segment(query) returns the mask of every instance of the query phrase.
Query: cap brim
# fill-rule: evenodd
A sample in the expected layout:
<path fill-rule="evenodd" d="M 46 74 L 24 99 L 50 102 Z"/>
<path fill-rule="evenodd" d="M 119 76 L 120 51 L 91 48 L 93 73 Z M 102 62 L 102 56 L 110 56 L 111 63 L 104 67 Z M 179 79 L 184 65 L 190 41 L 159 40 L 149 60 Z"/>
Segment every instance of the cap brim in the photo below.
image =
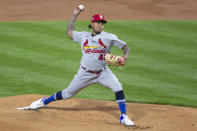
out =
<path fill-rule="evenodd" d="M 107 21 L 103 20 L 99 20 L 95 22 L 107 23 Z"/>

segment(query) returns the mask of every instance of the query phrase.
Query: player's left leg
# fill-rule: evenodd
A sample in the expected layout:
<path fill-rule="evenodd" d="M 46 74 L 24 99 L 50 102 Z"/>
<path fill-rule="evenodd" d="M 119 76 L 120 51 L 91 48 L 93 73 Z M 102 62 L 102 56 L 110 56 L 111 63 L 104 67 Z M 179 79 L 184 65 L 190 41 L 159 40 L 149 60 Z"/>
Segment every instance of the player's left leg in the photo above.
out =
<path fill-rule="evenodd" d="M 109 68 L 105 69 L 99 77 L 98 79 L 98 83 L 106 87 L 111 89 L 115 94 L 115 96 L 117 103 L 118 103 L 121 114 L 120 119 L 120 123 L 124 124 L 128 126 L 133 126 L 134 124 L 128 117 L 126 113 L 125 94 L 124 96 L 124 94 L 121 83 L 119 81 L 115 75 L 113 74 Z"/>

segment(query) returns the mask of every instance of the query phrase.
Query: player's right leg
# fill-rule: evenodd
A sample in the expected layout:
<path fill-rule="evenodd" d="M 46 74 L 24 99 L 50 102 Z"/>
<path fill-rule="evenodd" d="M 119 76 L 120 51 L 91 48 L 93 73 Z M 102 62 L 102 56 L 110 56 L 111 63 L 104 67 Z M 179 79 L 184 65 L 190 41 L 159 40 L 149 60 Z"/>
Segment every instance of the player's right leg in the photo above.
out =
<path fill-rule="evenodd" d="M 86 71 L 80 68 L 78 72 L 75 76 L 74 78 L 66 89 L 63 90 L 58 92 L 47 98 L 45 97 L 38 100 L 32 103 L 30 106 L 31 109 L 37 109 L 45 106 L 50 103 L 54 101 L 65 99 L 68 99 L 72 97 L 73 96 L 82 89 L 94 83 L 95 83 L 95 76 L 86 72 Z"/>
<path fill-rule="evenodd" d="M 98 79 L 98 83 L 106 87 L 111 89 L 115 94 L 115 96 L 117 103 L 118 103 L 121 114 L 120 118 L 120 122 L 121 124 L 125 124 L 127 126 L 133 126 L 135 125 L 134 122 L 129 119 L 126 112 L 126 107 L 124 91 L 123 92 L 122 86 L 117 77 L 113 74 L 109 68 L 107 68 L 107 69 L 103 71 L 101 75 L 100 75 Z"/>

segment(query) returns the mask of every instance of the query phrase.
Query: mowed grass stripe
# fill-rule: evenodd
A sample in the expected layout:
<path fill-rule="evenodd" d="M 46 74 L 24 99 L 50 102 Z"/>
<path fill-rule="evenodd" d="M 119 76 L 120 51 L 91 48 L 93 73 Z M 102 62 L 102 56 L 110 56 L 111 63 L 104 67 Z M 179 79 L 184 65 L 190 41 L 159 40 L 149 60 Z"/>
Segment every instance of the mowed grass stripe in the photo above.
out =
<path fill-rule="evenodd" d="M 0 64 L 6 66 L 10 66 L 23 69 L 35 72 L 39 72 L 38 73 L 56 77 L 63 77 L 67 76 L 64 74 L 70 73 L 69 70 L 56 68 L 42 64 L 41 64 L 37 62 L 33 62 L 27 59 L 18 58 L 16 57 L 3 54 L 1 54 L 1 60 L 2 60 L 6 61 Z"/>
<path fill-rule="evenodd" d="M 18 71 L 18 74 L 21 74 L 22 71 L 26 71 L 24 70 L 17 70 L 15 67 L 14 72 L 12 72 L 14 75 L 7 76 L 5 75 L 0 75 L 1 89 L 0 93 L 1 97 L 8 96 L 8 94 L 11 95 L 28 94 L 45 94 L 47 95 L 51 93 L 52 92 L 56 92 L 56 91 L 61 89 L 62 87 L 53 86 L 54 83 L 59 81 L 51 82 L 55 80 L 54 79 L 49 81 L 43 80 L 43 76 L 42 79 L 37 79 L 37 74 L 35 78 L 34 76 L 30 76 L 31 74 L 32 73 L 27 73 L 25 74 L 21 77 L 17 76 L 16 78 L 16 74 L 14 74 L 14 73 Z M 5 67 L 6 68 L 1 68 L 5 70 L 8 69 L 12 71 L 13 68 Z M 25 80 L 23 78 L 25 78 L 24 76 L 26 76 L 30 77 L 29 78 L 29 80 Z M 62 84 L 62 86 L 66 86 L 66 81 L 64 85 L 61 80 L 60 84 Z M 7 80 L 9 80 L 9 83 L 7 83 Z"/>
<path fill-rule="evenodd" d="M 191 73 L 192 74 L 197 71 L 196 66 L 197 66 L 196 61 L 196 59 L 192 58 L 185 57 L 181 56 L 182 57 L 174 55 L 168 52 L 162 53 L 162 57 L 160 54 L 160 52 L 149 51 L 148 49 L 141 49 L 135 48 L 137 49 L 145 54 L 147 54 L 150 56 L 143 55 L 145 56 L 140 56 L 141 59 L 146 61 L 140 61 L 140 63 L 144 64 L 148 64 L 153 67 L 154 65 L 157 69 L 158 68 L 160 67 L 156 65 L 162 63 L 164 67 L 165 68 L 169 68 L 169 70 L 168 71 L 173 69 L 174 67 L 174 71 L 180 71 L 176 73 L 182 72 L 189 73 Z M 167 66 L 169 65 L 178 65 L 176 66 Z M 181 68 L 179 70 L 179 67 L 183 67 Z M 151 60 L 149 59 L 150 57 L 151 59 Z M 193 75 L 190 76 L 193 77 Z M 147 61 L 146 59 L 147 57 Z M 154 63 L 156 64 L 153 64 Z M 183 69 L 185 70 L 182 70 Z M 194 75 L 195 77 L 195 74 Z"/>
<path fill-rule="evenodd" d="M 41 38 L 39 37 L 48 38 L 50 35 L 50 38 L 55 38 L 62 39 L 65 34 L 65 29 L 64 29 L 62 24 L 66 24 L 63 22 L 58 22 L 60 23 L 54 22 L 20 22 L 2 22 L 3 26 L 1 28 L 5 30 L 7 32 L 2 32 L 0 33 L 5 34 L 12 35 L 10 34 L 17 36 L 21 36 L 21 32 L 26 39 L 31 38 L 37 38 L 35 37 Z M 54 26 L 51 26 L 52 25 Z M 46 40 L 47 42 L 47 39 Z"/>
<path fill-rule="evenodd" d="M 139 44 L 140 45 L 135 45 L 135 49 L 138 48 L 135 52 L 141 49 L 141 50 L 145 50 L 155 53 L 165 54 L 169 54 L 173 56 L 171 57 L 175 56 L 179 57 L 183 57 L 187 59 L 195 59 L 195 55 L 194 57 L 195 52 L 195 48 L 192 48 L 188 49 L 182 46 L 173 46 L 173 44 L 171 41 L 171 45 L 166 45 L 165 42 L 161 41 L 160 44 L 161 47 L 160 48 L 158 44 L 156 45 L 153 44 L 156 43 L 151 40 L 148 41 L 150 42 L 146 44 L 148 45 L 144 45 L 145 41 L 138 40 L 140 41 L 136 41 L 134 42 Z M 158 55 L 161 57 L 162 57 L 162 55 Z"/>
<path fill-rule="evenodd" d="M 136 87 L 136 90 L 143 88 L 144 91 L 148 90 L 152 92 L 151 94 L 149 93 L 147 94 L 151 96 L 149 97 L 155 97 L 154 92 L 155 91 L 160 92 L 168 97 L 175 97 L 175 96 L 183 98 L 191 99 L 191 100 L 196 98 L 196 92 L 194 92 L 196 87 L 195 86 L 194 82 L 192 83 L 188 82 L 187 84 L 185 81 L 181 82 L 178 77 L 172 78 L 174 77 L 173 74 L 171 78 L 169 78 L 165 79 L 164 77 L 160 77 L 161 75 L 166 76 L 166 75 L 167 74 L 163 73 L 158 74 L 154 72 L 149 72 L 153 74 L 151 75 L 142 73 L 148 71 L 146 69 L 139 72 L 137 72 L 139 74 L 137 75 L 136 76 L 136 72 L 131 73 L 128 73 L 131 75 L 123 74 L 124 73 L 117 75 L 122 79 L 121 81 L 123 84 L 124 90 L 129 94 L 129 98 L 131 98 L 126 100 L 133 100 L 132 98 L 135 97 L 136 97 L 135 94 L 132 93 L 135 92 L 135 88 L 134 87 Z M 123 81 L 123 80 L 128 78 L 129 76 L 130 80 L 131 81 Z M 143 95 L 145 92 L 139 92 L 141 93 L 136 96 L 138 96 L 141 94 Z M 137 68 L 137 70 L 140 70 L 140 69 Z"/>
<path fill-rule="evenodd" d="M 53 88 L 53 91 L 57 91 L 67 87 L 72 78 L 70 77 L 57 77 L 55 73 L 52 77 L 52 75 L 45 74 L 38 72 L 28 70 L 21 68 L 10 66 L 2 66 L 1 64 L 0 68 L 1 66 L 0 72 L 5 72 L 0 74 L 6 78 L 8 77 L 9 83 L 6 82 L 3 86 L 3 82 L 1 82 L 1 86 L 12 88 L 14 90 L 21 90 L 19 93 L 30 91 L 27 93 L 31 93 L 31 91 L 31 90 L 35 90 L 32 93 L 37 93 L 42 94 L 42 93 L 46 94 L 47 91 L 49 93 Z M 20 89 L 24 87 L 24 91 L 22 90 Z M 10 78 L 13 78 L 13 80 L 10 80 Z M 8 80 L 6 79 L 5 79 L 6 81 Z M 30 89 L 28 88 L 33 88 L 31 89 Z"/>
<path fill-rule="evenodd" d="M 51 39 L 45 38 L 38 34 L 39 37 L 34 38 L 30 37 L 25 37 L 22 35 L 26 33 L 24 31 L 20 36 L 10 35 L 6 35 L 4 34 L 0 36 L 1 40 L 1 44 L 6 44 L 19 47 L 21 48 L 33 50 L 38 52 L 42 52 L 47 53 L 52 55 L 56 55 L 59 57 L 63 56 L 58 54 L 63 54 L 63 52 L 67 53 L 69 56 L 69 54 L 73 54 L 81 51 L 79 50 L 80 45 L 76 43 L 77 44 L 72 43 L 71 39 L 66 41 L 61 39 L 66 39 L 64 38 L 60 39 L 60 40 L 56 38 L 56 39 L 49 38 Z M 9 40 L 9 43 L 5 42 Z M 75 48 L 72 47 L 74 46 Z M 50 37 L 49 35 L 48 37 Z M 66 47 L 66 51 L 65 49 Z"/>
<path fill-rule="evenodd" d="M 43 22 L 39 23 L 35 22 L 36 23 L 26 22 L 17 22 L 15 23 L 7 23 L 4 25 L 8 25 L 3 28 L 4 30 L 5 28 L 6 33 L 0 32 L 0 37 L 3 44 L 3 42 L 8 40 L 11 42 L 7 43 L 5 42 L 5 44 L 11 44 L 16 46 L 20 46 L 20 48 L 28 49 L 46 53 L 60 57 L 65 56 L 61 54 L 65 53 L 68 57 L 71 57 L 75 53 L 81 54 L 80 45 L 77 43 L 73 43 L 72 40 L 68 39 L 67 38 L 65 34 L 65 29 L 62 29 L 62 28 L 61 24 L 54 24 L 60 27 L 53 28 L 56 26 L 49 26 L 54 22 L 50 23 L 47 27 L 47 22 Z M 64 23 L 65 24 L 64 22 L 59 22 L 62 23 L 65 27 Z"/>
<path fill-rule="evenodd" d="M 54 72 L 52 71 L 58 72 L 67 71 L 71 71 L 75 70 L 72 68 L 78 68 L 79 63 L 77 62 L 72 62 L 72 65 L 70 64 L 72 60 L 69 59 L 65 60 L 67 57 L 64 59 L 58 59 L 58 57 L 54 57 L 53 55 L 50 55 L 42 53 L 35 52 L 28 50 L 23 49 L 18 47 L 14 47 L 6 45 L 1 45 L 1 49 L 5 49 L 1 51 L 1 54 L 2 64 L 9 64 L 14 66 L 14 64 L 17 66 L 20 66 L 24 68 L 33 68 L 36 70 L 44 71 L 41 69 L 46 69 L 44 70 L 49 71 Z M 15 64 L 14 62 L 15 62 L 17 63 Z M 9 59 L 10 57 L 10 61 Z M 12 63 L 9 63 L 10 62 Z"/>
<path fill-rule="evenodd" d="M 146 88 L 146 86 L 138 85 L 133 85 L 132 97 L 132 101 L 130 98 L 131 96 L 126 94 L 127 101 L 133 102 L 144 103 L 164 104 L 179 105 L 184 106 L 188 106 L 197 107 L 193 105 L 197 104 L 196 103 L 195 97 L 196 96 L 192 95 L 191 96 L 189 99 L 184 97 L 185 96 L 178 96 L 175 94 L 181 93 L 175 91 L 172 93 L 159 91 L 152 89 Z M 139 100 L 138 96 L 141 96 Z M 173 95 L 174 92 L 175 95 Z"/>
<path fill-rule="evenodd" d="M 196 71 L 194 67 L 192 68 L 186 64 L 174 63 L 171 62 L 166 60 L 167 61 L 160 59 L 148 59 L 147 61 L 146 56 L 136 56 L 134 60 L 130 61 L 127 61 L 127 65 L 125 66 L 125 70 L 128 72 L 125 72 L 123 76 L 119 77 L 121 78 L 124 77 L 125 74 L 127 78 L 130 75 L 134 74 L 141 75 L 142 80 L 147 77 L 147 78 L 152 80 L 156 79 L 161 81 L 162 82 L 169 82 L 178 86 L 184 87 L 187 88 L 193 88 L 195 87 L 196 79 Z M 185 82 L 186 84 L 188 86 L 185 86 Z M 167 77 L 164 76 L 169 76 Z"/>
<path fill-rule="evenodd" d="M 144 28 L 144 26 L 138 26 L 138 27 L 143 29 L 137 30 L 141 32 L 146 34 L 145 35 L 141 35 L 139 36 L 144 36 L 143 39 L 134 39 L 139 41 L 135 41 L 133 45 L 135 46 L 134 49 L 135 47 L 134 53 L 137 52 L 141 52 L 137 54 L 144 54 L 144 58 L 141 59 L 143 60 L 150 59 L 149 63 L 143 62 L 146 63 L 146 64 L 144 68 L 149 67 L 150 69 L 152 64 L 153 68 L 159 68 L 159 66 L 155 64 L 162 62 L 164 62 L 163 63 L 165 67 L 165 63 L 167 63 L 171 63 L 175 65 L 177 64 L 178 66 L 173 68 L 176 70 L 179 65 L 184 68 L 178 70 L 180 71 L 177 73 L 184 75 L 185 72 L 188 75 L 190 72 L 190 78 L 192 77 L 195 81 L 196 79 L 195 75 L 196 69 L 196 58 L 194 54 L 195 54 L 197 49 L 192 47 L 197 47 L 196 46 L 194 42 L 189 44 L 189 46 L 186 42 L 185 46 L 177 46 L 175 49 L 175 45 L 173 49 L 170 47 L 176 43 L 180 43 L 184 44 L 186 41 L 183 42 L 182 39 L 177 39 L 182 37 L 182 35 L 178 35 L 176 36 L 180 36 L 175 40 L 169 38 L 172 36 L 168 35 L 170 43 L 170 46 L 166 41 L 165 34 L 167 34 L 167 29 L 170 30 L 169 28 L 166 29 L 164 28 L 167 22 L 165 24 L 164 22 L 164 27 L 162 26 L 156 30 L 155 25 L 153 27 L 155 27 L 151 30 L 150 26 L 147 25 L 149 24 L 144 24 L 149 28 Z M 196 32 L 192 32 L 194 33 L 190 33 L 190 36 L 196 36 Z M 188 35 L 189 31 L 188 29 L 188 34 L 185 30 L 181 30 Z M 156 26 L 162 24 L 158 22 L 156 22 Z M 162 28 L 166 30 L 166 32 L 161 32 Z M 190 39 L 183 37 L 185 39 L 190 42 Z M 168 47 L 171 49 L 169 53 L 168 48 L 164 48 L 164 47 Z M 165 70 L 168 71 L 171 69 L 168 65 L 170 64 L 167 64 L 167 67 L 169 67 L 169 70 Z M 176 23 L 172 24 L 170 25 L 176 25 Z M 178 25 L 178 31 L 179 29 L 180 25 L 179 27 Z M 184 49 L 186 48 L 184 47 L 190 47 L 188 48 Z M 158 31 L 160 31 L 159 35 Z M 176 32 L 172 33 L 176 34 Z M 195 31 L 194 28 L 193 31 Z M 149 65 L 149 66 L 146 65 L 150 64 Z M 131 38 L 132 40 L 132 35 Z M 158 43 L 159 40 L 159 45 Z M 183 73 L 178 73 L 181 72 Z"/>
<path fill-rule="evenodd" d="M 172 50 L 176 50 L 176 48 L 181 48 L 184 49 L 180 51 L 187 51 L 187 47 L 189 51 L 193 50 L 195 53 L 195 51 L 197 47 L 195 43 L 196 42 L 196 38 L 197 32 L 196 34 L 197 27 L 193 28 L 189 24 L 186 26 L 184 26 L 185 28 L 181 28 L 179 24 L 175 24 L 177 23 L 172 21 L 168 22 L 169 21 L 161 22 L 160 21 L 154 22 L 155 21 L 147 22 L 141 21 L 139 22 L 133 22 L 129 24 L 122 24 L 122 29 L 124 29 L 124 33 L 123 31 L 122 33 L 120 29 L 120 35 L 121 37 L 125 37 L 127 38 L 125 40 L 129 42 L 127 43 L 137 42 L 135 43 L 141 42 L 143 42 L 142 46 L 143 46 L 147 48 L 160 49 L 166 48 L 167 50 L 172 49 Z M 180 52 L 181 54 L 186 55 L 187 52 Z M 191 32 L 189 29 L 192 28 Z M 139 43 L 138 46 L 142 44 Z M 187 29 L 189 26 L 190 28 L 188 29 Z M 176 22 L 179 23 L 181 22 Z"/>
<path fill-rule="evenodd" d="M 189 89 L 190 91 L 196 87 L 196 82 L 195 80 L 191 80 L 188 78 L 182 77 L 179 75 L 175 75 L 171 73 L 169 73 L 165 71 L 159 70 L 155 70 L 149 69 L 145 67 L 139 67 L 135 66 L 136 70 L 141 70 L 137 72 L 136 71 L 128 72 L 130 75 L 125 74 L 127 73 L 120 75 L 119 73 L 120 78 L 125 79 L 130 76 L 131 78 L 132 74 L 134 74 L 138 73 L 138 74 L 134 76 L 139 76 L 135 78 L 135 81 L 138 77 L 139 79 L 140 80 L 135 82 L 140 82 L 142 84 L 144 84 L 145 81 L 149 81 L 150 83 L 150 85 L 146 85 L 152 87 L 151 85 L 157 83 L 158 88 L 175 88 L 177 89 L 182 88 L 186 90 Z M 131 81 L 126 81 L 125 83 L 129 83 L 130 82 L 132 85 L 132 82 Z M 167 75 L 171 76 L 169 77 L 163 78 Z M 160 71 L 160 73 L 159 74 L 156 72 Z M 150 74 L 151 72 L 151 76 Z M 145 72 L 147 73 L 144 73 Z M 141 82 L 140 81 L 141 79 Z"/>
<path fill-rule="evenodd" d="M 132 77 L 139 80 L 137 82 L 137 80 L 131 83 L 126 82 L 122 85 L 124 85 L 124 89 L 128 92 L 132 93 L 133 94 L 133 91 L 135 92 L 135 90 L 128 90 L 130 89 L 128 87 L 132 88 L 136 87 L 136 89 L 143 90 L 142 88 L 144 88 L 145 92 L 147 90 L 152 92 L 152 97 L 158 97 L 154 95 L 154 92 L 158 92 L 159 94 L 156 94 L 159 96 L 160 94 L 159 92 L 161 92 L 161 94 L 165 94 L 168 97 L 176 97 L 183 98 L 193 101 L 191 100 L 195 101 L 197 100 L 194 100 L 196 96 L 195 92 L 193 92 L 195 88 L 185 88 L 185 91 L 181 90 L 178 89 L 183 87 L 179 86 L 181 87 L 178 88 L 175 83 L 163 82 L 162 82 L 158 80 L 153 80 L 145 78 L 138 76 L 134 76 Z M 133 95 L 130 97 L 136 97 Z M 148 95 L 150 95 L 149 92 Z M 128 99 L 131 100 L 133 99 Z M 125 88 L 126 87 L 128 88 Z M 165 100 L 165 97 L 164 98 Z"/>
<path fill-rule="evenodd" d="M 60 85 L 61 87 L 66 84 L 68 84 L 67 79 L 62 77 L 51 76 L 47 74 L 41 74 L 41 73 L 28 70 L 19 68 L 18 67 L 8 66 L 4 66 L 0 65 L 1 69 L 0 70 L 1 72 L 3 71 L 4 73 L 1 73 L 0 72 L 1 76 L 3 76 L 13 78 L 15 79 L 14 83 L 17 85 L 23 85 L 25 83 L 34 83 L 40 85 L 44 87 L 57 88 L 61 88 L 56 86 L 56 85 Z M 12 83 L 12 81 L 9 82 Z M 14 84 L 13 86 L 15 86 Z"/>
<path fill-rule="evenodd" d="M 192 56 L 195 52 L 197 47 L 196 46 L 195 41 L 191 41 L 185 38 L 184 39 L 178 38 L 182 36 L 177 37 L 167 36 L 166 36 L 162 34 L 158 34 L 157 32 L 152 32 L 148 30 L 147 31 L 143 30 L 142 30 L 138 33 L 142 34 L 138 36 L 132 35 L 128 42 L 129 43 L 137 43 L 139 44 L 135 46 L 142 47 L 147 49 L 151 49 L 157 51 L 167 51 L 175 54 L 179 53 L 179 55 L 187 56 L 190 57 L 194 57 Z M 138 28 L 137 30 L 139 31 Z M 159 44 L 158 42 L 159 40 Z"/>
<path fill-rule="evenodd" d="M 67 46 L 67 48 L 62 48 L 56 47 L 52 45 L 43 45 L 38 42 L 39 41 L 32 40 L 18 39 L 14 40 L 16 39 L 9 40 L 9 38 L 5 39 L 2 39 L 2 41 L 1 46 L 8 49 L 8 51 L 12 50 L 11 54 L 12 53 L 15 52 L 14 48 L 16 48 L 16 52 L 17 52 L 22 55 L 27 54 L 31 55 L 34 59 L 34 54 L 37 54 L 44 57 L 49 57 L 51 60 L 51 57 L 54 61 L 56 59 L 60 59 L 64 60 L 69 58 L 67 57 L 71 57 L 73 54 L 77 54 L 79 57 L 79 61 L 81 56 L 80 48 L 79 50 L 80 45 L 77 45 L 73 44 L 73 46 L 78 46 L 78 49 L 76 48 L 73 49 L 68 47 L 72 45 Z M 12 43 L 6 43 L 6 42 L 8 40 Z M 9 49 L 10 47 L 12 49 Z M 32 52 L 33 54 L 33 55 L 31 54 Z"/>
<path fill-rule="evenodd" d="M 136 63 L 132 64 L 133 68 L 137 67 L 141 68 L 142 66 L 143 70 L 145 68 L 152 70 L 152 69 L 157 72 L 160 71 L 168 73 L 173 76 L 174 75 L 180 77 L 184 79 L 188 79 L 192 81 L 196 81 L 195 72 L 196 71 L 190 68 L 190 67 L 186 65 L 174 64 L 170 64 L 163 61 L 155 60 L 151 61 L 151 62 L 155 62 L 155 64 L 149 63 L 148 59 L 147 61 L 139 62 L 141 63 Z M 183 70 L 184 69 L 186 70 Z"/>

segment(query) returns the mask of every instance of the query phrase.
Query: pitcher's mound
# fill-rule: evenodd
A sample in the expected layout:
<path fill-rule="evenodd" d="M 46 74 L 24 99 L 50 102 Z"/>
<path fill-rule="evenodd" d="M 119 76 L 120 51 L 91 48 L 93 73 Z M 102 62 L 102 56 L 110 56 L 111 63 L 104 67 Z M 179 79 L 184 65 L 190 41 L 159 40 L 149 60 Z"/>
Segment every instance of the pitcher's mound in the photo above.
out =
<path fill-rule="evenodd" d="M 17 110 L 16 108 L 30 105 L 34 101 L 45 96 L 39 95 L 23 95 L 19 96 L 14 96 L 0 99 L 0 124 L 1 130 L 14 131 L 54 131 L 61 131 L 65 130 L 70 131 L 117 131 L 133 130 L 162 131 L 166 130 L 171 131 L 193 131 L 197 130 L 197 109 L 195 108 L 159 105 L 145 104 L 127 103 L 127 113 L 130 118 L 135 122 L 136 126 L 134 127 L 127 127 L 119 123 L 119 115 L 120 115 L 117 103 L 115 102 L 97 100 L 79 99 L 75 98 L 63 101 L 56 101 L 41 109 L 35 110 Z"/>

